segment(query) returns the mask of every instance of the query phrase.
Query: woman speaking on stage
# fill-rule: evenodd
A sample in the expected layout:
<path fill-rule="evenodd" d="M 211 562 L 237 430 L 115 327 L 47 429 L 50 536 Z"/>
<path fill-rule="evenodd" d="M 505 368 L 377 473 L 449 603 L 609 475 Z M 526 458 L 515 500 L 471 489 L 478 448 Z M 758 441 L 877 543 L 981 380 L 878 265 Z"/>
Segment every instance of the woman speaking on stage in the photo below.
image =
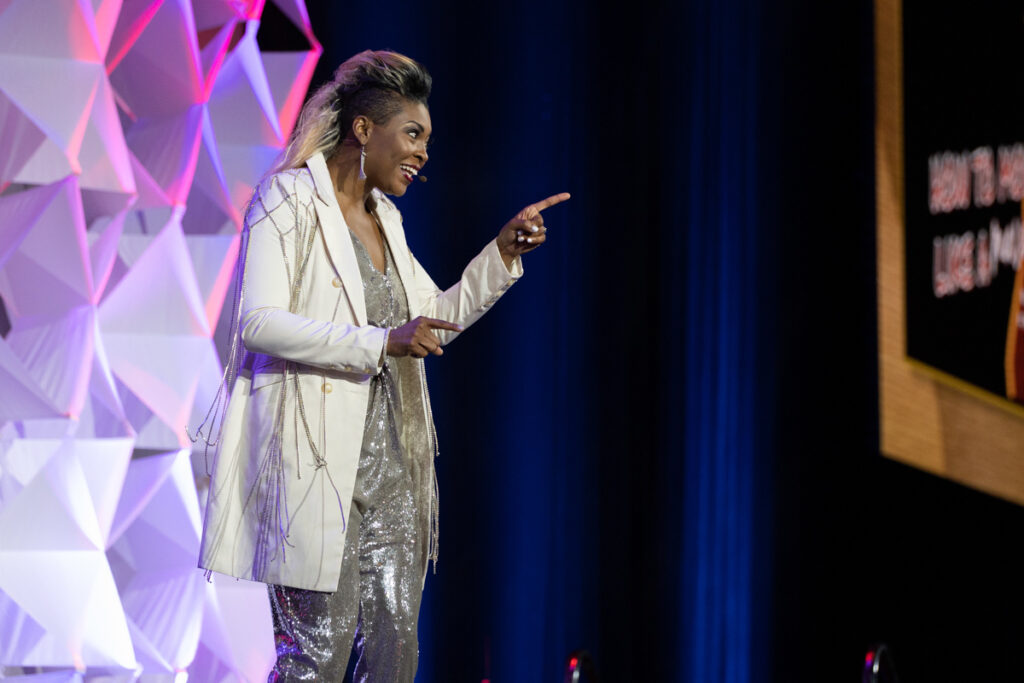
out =
<path fill-rule="evenodd" d="M 357 681 L 413 681 L 417 665 L 417 619 L 428 562 L 437 559 L 438 502 L 433 459 L 438 448 L 422 359 L 443 353 L 442 348 L 479 318 L 523 275 L 521 255 L 545 243 L 544 209 L 570 198 L 565 192 L 523 208 L 469 264 L 456 284 L 442 292 L 408 248 L 400 213 L 389 197 L 402 197 L 426 166 L 432 126 L 427 104 L 432 78 L 421 64 L 396 52 L 366 51 L 349 58 L 308 101 L 275 170 L 259 184 L 246 211 L 233 308 L 232 342 L 222 388 L 204 435 L 214 454 L 199 565 L 208 570 L 268 584 L 277 656 L 269 681 L 342 681 L 352 651 Z"/>

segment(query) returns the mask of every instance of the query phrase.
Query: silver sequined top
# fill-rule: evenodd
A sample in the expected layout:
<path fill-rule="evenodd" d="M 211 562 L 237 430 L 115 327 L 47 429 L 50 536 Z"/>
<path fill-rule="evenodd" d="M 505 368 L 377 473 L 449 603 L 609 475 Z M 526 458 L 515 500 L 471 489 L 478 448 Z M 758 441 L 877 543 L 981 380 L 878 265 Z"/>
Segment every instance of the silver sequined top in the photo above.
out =
<path fill-rule="evenodd" d="M 364 293 L 368 323 L 373 326 L 382 327 L 397 327 L 407 323 L 409 315 L 405 290 L 394 264 L 390 249 L 385 247 L 386 265 L 385 273 L 381 273 L 374 265 L 369 253 L 363 244 L 354 234 L 350 233 L 357 258 L 364 287 Z"/>
<path fill-rule="evenodd" d="M 363 439 L 360 474 L 370 474 L 375 480 L 397 476 L 396 468 L 404 474 L 404 456 L 399 438 L 400 426 L 398 422 L 400 413 L 397 387 L 391 366 L 386 358 L 382 371 L 371 380 Z M 373 326 L 391 328 L 405 324 L 409 318 L 408 307 L 405 290 L 396 268 L 389 248 L 385 248 L 386 266 L 384 274 L 376 269 L 365 245 L 352 233 L 351 236 L 362 278 L 368 323 Z M 372 489 L 383 481 L 360 481 L 356 487 Z M 377 467 L 363 468 L 366 459 L 380 463 Z"/>

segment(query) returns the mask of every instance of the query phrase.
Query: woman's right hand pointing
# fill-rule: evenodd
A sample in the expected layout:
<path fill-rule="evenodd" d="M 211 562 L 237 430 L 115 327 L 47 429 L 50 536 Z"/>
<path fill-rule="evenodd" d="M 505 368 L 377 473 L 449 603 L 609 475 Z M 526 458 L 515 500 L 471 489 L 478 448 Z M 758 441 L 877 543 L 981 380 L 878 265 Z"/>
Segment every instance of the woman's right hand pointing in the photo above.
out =
<path fill-rule="evenodd" d="M 512 261 L 517 257 L 540 246 L 546 239 L 546 229 L 543 216 L 541 212 L 570 198 L 570 193 L 563 192 L 527 206 L 523 209 L 500 230 L 497 239 L 497 245 L 507 268 L 511 266 Z"/>
<path fill-rule="evenodd" d="M 388 337 L 387 355 L 396 357 L 407 356 L 422 358 L 431 353 L 437 355 L 443 355 L 440 339 L 433 333 L 432 329 L 440 329 L 458 332 L 463 331 L 463 327 L 449 322 L 431 318 L 420 316 L 401 326 L 393 329 Z"/>

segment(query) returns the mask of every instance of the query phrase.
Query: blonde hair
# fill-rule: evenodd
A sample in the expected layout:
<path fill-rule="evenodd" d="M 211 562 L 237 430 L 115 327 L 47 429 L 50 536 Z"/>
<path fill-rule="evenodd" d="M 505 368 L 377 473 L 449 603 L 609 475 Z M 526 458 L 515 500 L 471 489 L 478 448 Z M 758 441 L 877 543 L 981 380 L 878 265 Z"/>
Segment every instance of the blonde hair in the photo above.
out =
<path fill-rule="evenodd" d="M 301 167 L 306 160 L 318 153 L 323 153 L 326 158 L 332 156 L 340 145 L 352 138 L 352 122 L 360 114 L 381 125 L 401 109 L 404 100 L 418 101 L 426 105 L 431 89 L 432 79 L 427 69 L 411 58 L 395 52 L 366 50 L 349 58 L 338 67 L 332 80 L 320 87 L 304 105 L 287 144 L 270 173 Z"/>

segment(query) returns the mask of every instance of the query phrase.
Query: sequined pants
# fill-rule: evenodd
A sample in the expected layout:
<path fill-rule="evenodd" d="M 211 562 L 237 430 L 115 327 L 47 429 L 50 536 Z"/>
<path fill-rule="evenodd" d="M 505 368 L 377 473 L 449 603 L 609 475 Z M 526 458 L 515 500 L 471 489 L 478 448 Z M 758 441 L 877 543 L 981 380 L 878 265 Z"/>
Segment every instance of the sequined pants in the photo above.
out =
<path fill-rule="evenodd" d="M 346 543 L 338 591 L 330 593 L 272 585 L 269 589 L 278 659 L 268 679 L 270 683 L 297 681 L 343 681 L 352 647 L 357 655 L 354 680 L 358 683 L 413 683 L 418 659 L 417 622 L 422 592 L 422 568 L 416 558 L 421 557 L 410 477 L 395 442 L 397 434 L 385 413 L 387 406 L 371 399 L 368 427 L 375 423 L 376 437 L 364 441 L 347 529 Z"/>

